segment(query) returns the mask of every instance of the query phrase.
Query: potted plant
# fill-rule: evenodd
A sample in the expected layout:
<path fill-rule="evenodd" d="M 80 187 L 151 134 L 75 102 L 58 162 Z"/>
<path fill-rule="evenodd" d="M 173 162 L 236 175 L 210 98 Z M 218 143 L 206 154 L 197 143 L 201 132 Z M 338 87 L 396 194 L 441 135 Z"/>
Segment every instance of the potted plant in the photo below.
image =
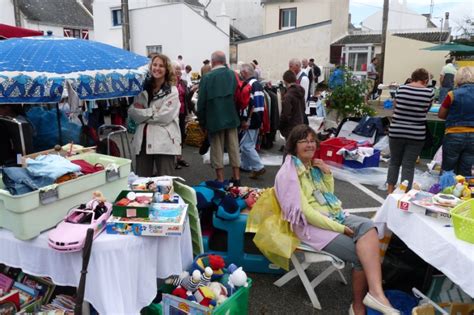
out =
<path fill-rule="evenodd" d="M 365 96 L 367 92 L 367 85 L 365 81 L 361 81 L 353 76 L 352 72 L 346 67 L 338 67 L 331 76 L 329 83 L 329 86 L 332 91 L 328 98 L 327 104 L 328 112 L 336 111 L 336 118 L 337 122 L 347 117 L 375 116 L 376 112 L 375 110 L 365 103 Z"/>

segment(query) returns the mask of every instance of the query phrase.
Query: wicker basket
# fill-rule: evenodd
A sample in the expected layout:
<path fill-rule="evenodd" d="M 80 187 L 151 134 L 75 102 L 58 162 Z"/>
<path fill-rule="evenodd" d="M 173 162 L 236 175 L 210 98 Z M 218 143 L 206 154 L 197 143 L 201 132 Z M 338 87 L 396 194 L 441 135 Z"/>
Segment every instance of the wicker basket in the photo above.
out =
<path fill-rule="evenodd" d="M 451 210 L 451 214 L 455 233 L 456 237 L 467 242 L 474 244 L 474 199 L 470 199 L 457 206 Z"/>

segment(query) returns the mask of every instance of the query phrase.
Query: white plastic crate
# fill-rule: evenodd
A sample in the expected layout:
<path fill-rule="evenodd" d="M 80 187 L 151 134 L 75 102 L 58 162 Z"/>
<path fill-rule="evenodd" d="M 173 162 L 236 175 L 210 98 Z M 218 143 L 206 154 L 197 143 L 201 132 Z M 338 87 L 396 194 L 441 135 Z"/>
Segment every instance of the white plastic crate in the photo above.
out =
<path fill-rule="evenodd" d="M 30 239 L 38 236 L 41 232 L 53 227 L 62 220 L 70 209 L 75 206 L 86 202 L 92 198 L 92 193 L 99 189 L 109 201 L 114 199 L 119 192 L 127 188 L 127 182 L 130 171 L 131 164 L 131 160 L 103 155 L 95 153 L 87 153 L 71 157 L 71 159 L 83 159 L 92 164 L 100 163 L 106 167 L 111 163 L 115 163 L 118 167 L 118 172 L 101 171 L 59 184 L 55 189 L 44 193 L 40 191 L 35 191 L 22 195 L 14 196 L 4 189 L 3 180 L 0 184 L 0 226 L 13 232 L 16 238 L 24 240 Z"/>

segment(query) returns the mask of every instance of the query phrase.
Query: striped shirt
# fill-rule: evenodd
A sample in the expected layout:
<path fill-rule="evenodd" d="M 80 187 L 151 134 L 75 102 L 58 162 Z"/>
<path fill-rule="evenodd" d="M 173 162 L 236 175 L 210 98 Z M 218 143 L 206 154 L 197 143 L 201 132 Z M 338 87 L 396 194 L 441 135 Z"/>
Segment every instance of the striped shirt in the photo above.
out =
<path fill-rule="evenodd" d="M 429 109 L 434 98 L 434 93 L 433 89 L 429 88 L 414 87 L 409 85 L 403 85 L 399 87 L 395 97 L 396 104 L 389 130 L 389 137 L 424 141 L 426 134 L 426 117 Z"/>

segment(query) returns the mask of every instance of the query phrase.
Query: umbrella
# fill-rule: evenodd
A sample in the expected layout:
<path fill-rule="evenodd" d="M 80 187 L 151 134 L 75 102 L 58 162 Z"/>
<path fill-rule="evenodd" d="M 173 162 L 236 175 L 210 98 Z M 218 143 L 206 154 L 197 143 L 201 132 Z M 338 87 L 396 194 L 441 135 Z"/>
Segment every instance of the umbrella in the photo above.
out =
<path fill-rule="evenodd" d="M 70 83 L 80 99 L 85 100 L 93 100 L 132 96 L 136 95 L 141 91 L 146 72 L 148 58 L 105 44 L 88 40 L 72 38 L 61 38 L 50 36 L 36 36 L 34 37 L 16 38 L 0 41 L 0 103 L 56 103 L 60 101 L 66 80 Z"/>
<path fill-rule="evenodd" d="M 424 48 L 421 49 L 423 50 L 436 51 L 444 51 L 463 52 L 473 52 L 474 54 L 474 46 L 465 45 L 457 43 L 451 42 L 450 43 L 446 43 L 430 47 Z"/>
<path fill-rule="evenodd" d="M 19 27 L 12 26 L 0 23 L 0 39 L 3 39 L 17 37 L 38 36 L 43 35 L 43 31 L 37 31 Z"/>

